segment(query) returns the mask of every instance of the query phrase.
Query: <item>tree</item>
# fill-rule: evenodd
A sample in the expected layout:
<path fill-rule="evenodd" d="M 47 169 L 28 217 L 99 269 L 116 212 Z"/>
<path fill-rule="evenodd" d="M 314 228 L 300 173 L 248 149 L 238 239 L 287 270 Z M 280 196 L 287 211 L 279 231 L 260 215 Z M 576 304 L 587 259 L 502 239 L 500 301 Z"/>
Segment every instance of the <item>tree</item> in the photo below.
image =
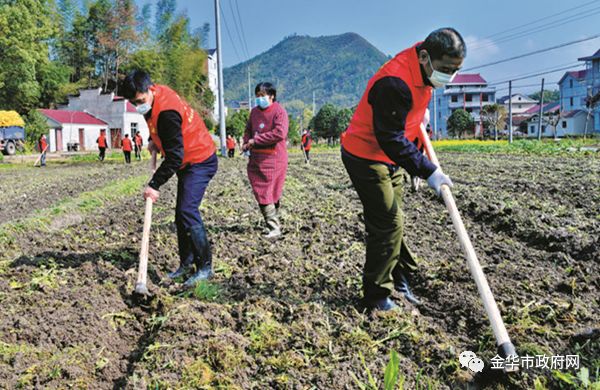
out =
<path fill-rule="evenodd" d="M 19 0 L 21 1 L 0 2 L 0 107 L 7 109 L 14 109 L 22 114 L 37 106 L 43 91 L 39 81 L 40 77 L 39 70 L 49 62 L 49 40 L 55 36 L 56 26 L 54 19 L 56 12 L 52 2 L 43 0 Z"/>
<path fill-rule="evenodd" d="M 544 101 L 545 103 L 550 102 L 555 102 L 560 100 L 560 91 L 557 89 L 553 90 L 544 90 L 543 93 Z M 529 95 L 530 98 L 535 100 L 540 101 L 540 93 L 539 91 Z"/>
<path fill-rule="evenodd" d="M 494 103 L 483 107 L 480 114 L 484 123 L 484 125 L 488 131 L 488 133 L 493 129 L 495 141 L 499 140 L 498 139 L 498 128 L 504 128 L 507 116 L 506 108 L 502 105 Z"/>
<path fill-rule="evenodd" d="M 287 137 L 290 142 L 294 145 L 298 145 L 300 141 L 302 129 L 301 130 L 300 125 L 296 119 L 290 114 L 288 114 L 288 124 L 289 122 L 288 131 L 288 135 Z"/>
<path fill-rule="evenodd" d="M 336 118 L 338 110 L 334 105 L 328 103 L 328 104 L 323 105 L 317 114 L 314 118 L 314 132 L 317 137 L 325 138 L 329 140 L 334 136 L 332 132 L 333 128 Z"/>
<path fill-rule="evenodd" d="M 456 109 L 448 119 L 447 124 L 448 134 L 454 137 L 461 138 L 465 133 L 473 130 L 475 125 L 472 116 L 466 111 L 462 109 Z"/>
<path fill-rule="evenodd" d="M 230 135 L 237 139 L 243 136 L 250 114 L 249 110 L 245 110 L 241 109 L 236 111 L 231 110 L 229 114 L 226 119 L 226 129 L 227 135 Z M 218 134 L 219 129 L 216 126 L 215 130 L 215 134 L 219 135 Z"/>
<path fill-rule="evenodd" d="M 331 133 L 334 138 L 339 138 L 342 132 L 346 130 L 351 119 L 353 115 L 353 110 L 349 108 L 343 108 L 338 111 L 333 124 Z"/>
<path fill-rule="evenodd" d="M 174 16 L 176 9 L 176 0 L 158 0 L 156 5 L 155 24 L 155 34 L 157 39 L 161 39 L 166 30 L 170 25 Z"/>
<path fill-rule="evenodd" d="M 26 141 L 29 146 L 35 146 L 39 138 L 43 134 L 47 134 L 49 128 L 46 117 L 45 117 L 36 109 L 31 109 L 24 119 L 25 121 Z"/>

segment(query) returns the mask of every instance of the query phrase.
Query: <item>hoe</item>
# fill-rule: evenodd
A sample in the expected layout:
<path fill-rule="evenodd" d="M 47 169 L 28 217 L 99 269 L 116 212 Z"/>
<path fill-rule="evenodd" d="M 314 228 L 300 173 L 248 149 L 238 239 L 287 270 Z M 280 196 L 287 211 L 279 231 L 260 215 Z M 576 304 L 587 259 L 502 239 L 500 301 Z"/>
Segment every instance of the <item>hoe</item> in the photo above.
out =
<path fill-rule="evenodd" d="M 149 245 L 149 238 L 152 215 L 153 202 L 150 198 L 146 199 L 143 230 L 143 234 L 139 259 L 138 275 L 134 293 L 135 294 L 141 297 L 150 297 L 150 293 L 147 287 L 147 269 Z M 156 153 L 152 152 L 151 166 L 153 173 L 156 169 Z"/>
<path fill-rule="evenodd" d="M 516 355 L 515 348 L 510 339 L 495 300 L 489 286 L 469 237 L 466 230 L 450 189 L 448 185 L 442 185 L 441 190 L 442 196 L 451 218 L 467 261 L 468 267 L 475 281 L 494 334 L 497 344 L 499 355 L 506 358 L 511 355 Z M 427 133 L 424 126 L 421 126 L 421 134 L 427 154 L 431 162 L 439 167 L 440 165 Z M 504 371 L 518 371 L 518 366 L 513 369 Z"/>

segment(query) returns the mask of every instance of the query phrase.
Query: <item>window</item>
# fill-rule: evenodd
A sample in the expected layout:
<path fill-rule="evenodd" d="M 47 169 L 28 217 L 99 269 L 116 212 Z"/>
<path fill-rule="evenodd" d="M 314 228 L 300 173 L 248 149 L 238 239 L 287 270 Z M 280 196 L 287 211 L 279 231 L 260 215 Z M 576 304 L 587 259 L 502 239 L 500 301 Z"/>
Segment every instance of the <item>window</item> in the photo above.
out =
<path fill-rule="evenodd" d="M 469 95 L 465 95 L 465 101 L 467 102 L 471 102 L 473 97 L 472 95 L 468 94 Z"/>
<path fill-rule="evenodd" d="M 523 99 L 520 97 L 518 97 L 518 101 L 521 101 Z"/>
<path fill-rule="evenodd" d="M 573 81 L 571 78 L 569 81 L 569 87 L 572 88 L 573 88 Z"/>
<path fill-rule="evenodd" d="M 451 101 L 454 102 L 458 102 L 458 97 L 457 95 L 453 95 L 451 98 Z"/>
<path fill-rule="evenodd" d="M 441 99 L 440 98 L 436 99 L 438 100 L 437 103 L 439 107 L 441 104 Z"/>
<path fill-rule="evenodd" d="M 467 110 L 466 111 L 469 113 L 470 113 L 474 110 L 473 109 L 469 107 L 465 109 Z"/>
<path fill-rule="evenodd" d="M 530 127 L 530 133 L 534 133 L 535 131 L 535 127 L 536 126 L 532 125 Z"/>
<path fill-rule="evenodd" d="M 487 102 L 488 100 L 488 94 L 482 94 L 482 100 L 483 102 Z"/>
<path fill-rule="evenodd" d="M 542 133 L 546 132 L 546 125 L 542 125 Z"/>
<path fill-rule="evenodd" d="M 519 103 L 518 108 L 521 109 L 522 107 L 521 103 L 520 105 Z"/>
<path fill-rule="evenodd" d="M 138 123 L 134 122 L 133 122 L 130 124 L 131 128 L 131 136 L 135 135 L 138 129 Z"/>
<path fill-rule="evenodd" d="M 570 97 L 570 106 L 573 107 L 573 97 Z"/>
<path fill-rule="evenodd" d="M 567 128 L 567 122 L 566 121 L 562 121 L 562 127 L 563 129 Z"/>
<path fill-rule="evenodd" d="M 441 119 L 441 111 L 438 111 L 438 119 Z"/>

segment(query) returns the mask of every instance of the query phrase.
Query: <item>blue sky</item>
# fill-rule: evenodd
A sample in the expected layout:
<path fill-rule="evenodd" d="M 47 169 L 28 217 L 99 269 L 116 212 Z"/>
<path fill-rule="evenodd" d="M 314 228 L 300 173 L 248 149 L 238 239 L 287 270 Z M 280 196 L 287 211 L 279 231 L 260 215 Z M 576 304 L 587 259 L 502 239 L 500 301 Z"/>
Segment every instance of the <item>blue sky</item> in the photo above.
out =
<path fill-rule="evenodd" d="M 354 32 L 361 35 L 383 52 L 392 55 L 422 39 L 432 30 L 444 26 L 455 27 L 468 40 L 468 55 L 465 64 L 467 68 L 594 35 L 600 33 L 600 1 L 580 0 L 567 1 L 561 0 L 505 0 L 501 2 L 488 0 L 475 1 L 459 0 L 453 2 L 431 1 L 410 2 L 398 0 L 221 0 L 225 21 L 222 25 L 223 57 L 225 66 L 230 66 L 248 59 L 235 27 L 242 30 L 250 57 L 261 54 L 290 34 L 317 36 Z M 499 65 L 476 70 L 489 82 L 502 81 L 515 76 L 571 65 L 577 70 L 577 58 L 590 55 L 600 48 L 600 37 L 596 39 Z M 194 28 L 208 21 L 211 25 L 210 46 L 214 45 L 214 0 L 178 0 L 178 11 L 188 15 Z M 553 89 L 564 71 L 515 82 L 516 86 L 540 83 L 543 76 Z M 540 87 L 526 86 L 518 90 L 529 93 Z M 498 95 L 506 94 L 505 85 L 499 85 Z M 138 4 L 155 3 L 155 0 L 138 0 Z M 508 41 L 511 34 L 524 35 Z M 237 16 L 238 8 L 241 19 L 241 28 Z M 228 33 L 225 24 L 230 28 Z"/>

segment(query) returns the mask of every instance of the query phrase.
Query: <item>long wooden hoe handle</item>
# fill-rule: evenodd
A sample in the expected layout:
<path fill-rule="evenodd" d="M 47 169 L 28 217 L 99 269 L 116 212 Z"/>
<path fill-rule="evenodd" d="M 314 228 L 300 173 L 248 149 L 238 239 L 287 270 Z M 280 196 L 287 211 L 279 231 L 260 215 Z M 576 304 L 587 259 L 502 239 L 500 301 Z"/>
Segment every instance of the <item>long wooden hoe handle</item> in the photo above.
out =
<path fill-rule="evenodd" d="M 450 187 L 446 185 L 442 185 L 441 190 L 442 195 L 456 231 L 467 261 L 468 267 L 475 281 L 489 319 L 497 343 L 499 354 L 505 357 L 516 354 L 515 348 L 510 339 L 504 324 L 497 305 L 482 269 L 455 202 Z M 421 134 L 427 154 L 431 162 L 440 167 L 440 164 L 424 126 L 421 126 Z"/>
<path fill-rule="evenodd" d="M 42 152 L 41 152 L 39 156 L 36 160 L 33 165 L 35 167 L 39 161 L 40 161 L 43 154 L 47 150 L 48 146 L 46 146 Z"/>
<path fill-rule="evenodd" d="M 147 265 L 148 261 L 149 241 L 150 229 L 152 217 L 152 213 L 153 203 L 152 199 L 148 198 L 146 200 L 145 208 L 142 243 L 139 260 L 139 264 L 138 275 L 136 286 L 141 285 L 146 285 L 147 279 Z"/>

